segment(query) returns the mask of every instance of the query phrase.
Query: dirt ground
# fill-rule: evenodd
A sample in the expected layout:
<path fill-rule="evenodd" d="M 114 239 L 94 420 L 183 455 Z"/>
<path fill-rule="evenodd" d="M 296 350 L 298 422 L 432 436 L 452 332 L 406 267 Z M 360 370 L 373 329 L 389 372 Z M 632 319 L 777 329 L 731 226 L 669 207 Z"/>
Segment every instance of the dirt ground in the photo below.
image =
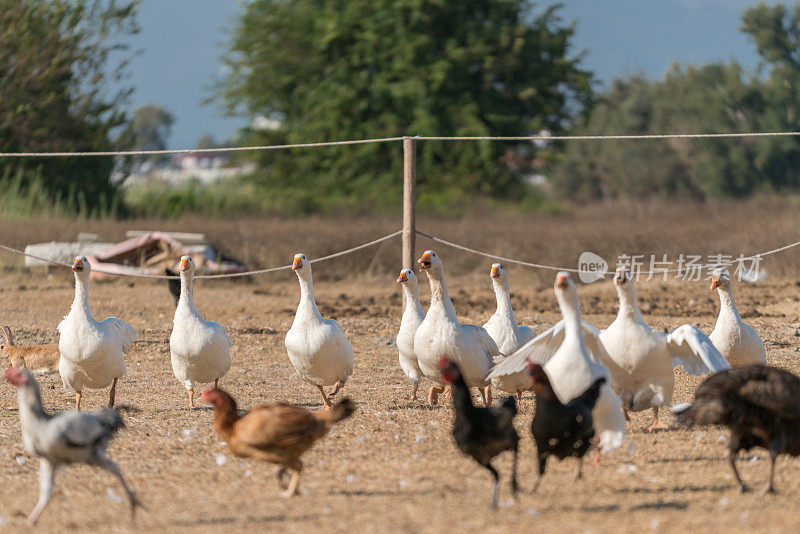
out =
<path fill-rule="evenodd" d="M 800 518 L 800 462 L 784 457 L 778 461 L 777 496 L 739 495 L 723 455 L 728 433 L 720 428 L 643 433 L 650 413 L 634 413 L 625 444 L 598 467 L 586 466 L 584 480 L 573 482 L 574 462 L 553 463 L 537 494 L 529 493 L 536 474 L 529 426 L 535 403 L 528 393 L 517 423 L 522 436 L 520 474 L 523 492 L 513 503 L 508 487 L 509 456 L 497 461 L 501 477 L 500 510 L 489 511 L 490 474 L 457 452 L 451 437 L 452 407 L 448 402 L 432 410 L 403 398 L 410 388 L 398 365 L 394 338 L 400 322 L 400 296 L 392 275 L 367 275 L 354 271 L 346 280 L 320 280 L 315 288 L 322 313 L 338 319 L 355 348 L 355 371 L 344 392 L 358 402 L 358 413 L 335 428 L 304 457 L 306 469 L 299 498 L 281 499 L 272 466 L 231 457 L 213 430 L 211 408 L 185 410 L 185 392 L 171 372 L 168 343 L 174 305 L 163 283 L 121 280 L 93 282 L 90 293 L 95 317 L 118 316 L 138 328 L 141 340 L 127 357 L 128 373 L 117 392 L 117 400 L 140 409 L 125 416 L 128 426 L 113 442 L 110 451 L 147 507 L 132 527 L 120 486 L 108 474 L 85 467 L 69 467 L 57 477 L 57 493 L 40 522 L 41 529 L 66 528 L 88 532 L 114 530 L 222 531 L 245 528 L 250 531 L 408 532 L 481 531 L 670 532 L 701 528 L 732 532 L 796 531 Z M 315 410 L 321 406 L 318 393 L 295 377 L 282 342 L 291 323 L 299 292 L 294 275 L 285 272 L 246 283 L 199 281 L 194 289 L 197 305 L 206 318 L 225 324 L 231 337 L 233 366 L 221 382 L 243 407 L 284 400 Z M 5 272 L 0 279 L 1 323 L 13 326 L 19 344 L 57 341 L 55 327 L 72 302 L 71 273 Z M 738 308 L 766 341 L 769 363 L 800 373 L 800 294 L 793 278 L 737 287 Z M 21 446 L 16 396 L 12 387 L 0 384 L 0 496 L 0 516 L 7 528 L 24 531 L 24 518 L 37 501 L 37 463 Z M 709 333 L 715 320 L 717 302 L 707 283 L 652 282 L 639 284 L 639 297 L 647 321 L 655 328 L 673 328 L 689 321 Z M 541 331 L 559 319 L 550 284 L 526 283 L 523 268 L 508 267 L 518 321 Z M 449 277 L 454 302 L 463 322 L 482 324 L 492 314 L 494 303 L 488 273 L 489 261 L 474 260 L 487 268 L 485 273 Z M 617 304 L 610 281 L 579 287 L 585 318 L 601 328 L 611 323 Z M 45 405 L 52 410 L 70 409 L 73 401 L 55 373 L 41 377 Z M 765 480 L 768 464 L 764 450 L 744 456 L 740 464 L 743 478 L 759 488 Z M 688 401 L 700 379 L 677 370 L 676 402 Z M 107 391 L 88 391 L 83 400 L 87 408 L 105 403 Z M 423 277 L 422 297 L 429 293 Z"/>

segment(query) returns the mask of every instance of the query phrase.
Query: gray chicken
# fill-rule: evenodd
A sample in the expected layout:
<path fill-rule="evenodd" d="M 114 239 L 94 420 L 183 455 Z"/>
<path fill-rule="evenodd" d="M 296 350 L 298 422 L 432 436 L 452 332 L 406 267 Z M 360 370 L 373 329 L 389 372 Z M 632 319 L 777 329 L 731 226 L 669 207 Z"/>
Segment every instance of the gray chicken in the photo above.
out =
<path fill-rule="evenodd" d="M 105 469 L 118 478 L 127 494 L 130 503 L 132 519 L 141 503 L 127 484 L 118 465 L 106 455 L 105 451 L 118 429 L 124 427 L 124 423 L 118 411 L 110 408 L 101 408 L 91 412 L 69 411 L 54 415 L 46 412 L 42 404 L 39 385 L 28 369 L 9 367 L 5 374 L 8 381 L 18 388 L 19 411 L 22 430 L 23 443 L 28 453 L 40 457 L 40 487 L 39 500 L 28 518 L 29 524 L 34 525 L 53 496 L 56 469 L 63 464 L 83 463 Z"/>

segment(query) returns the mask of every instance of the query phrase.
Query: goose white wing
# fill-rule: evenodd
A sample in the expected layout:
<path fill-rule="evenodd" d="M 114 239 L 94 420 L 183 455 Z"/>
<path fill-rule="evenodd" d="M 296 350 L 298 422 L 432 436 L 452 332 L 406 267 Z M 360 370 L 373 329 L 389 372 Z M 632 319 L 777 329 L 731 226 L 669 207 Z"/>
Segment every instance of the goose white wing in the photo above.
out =
<path fill-rule="evenodd" d="M 476 325 L 461 325 L 461 326 L 471 332 L 476 340 L 490 357 L 490 361 L 499 356 L 502 356 L 495 342 L 484 328 Z"/>
<path fill-rule="evenodd" d="M 600 338 L 601 331 L 589 323 L 581 320 L 584 342 L 588 350 L 593 361 L 600 363 L 607 367 L 611 360 Z"/>
<path fill-rule="evenodd" d="M 224 327 L 218 323 L 208 321 L 204 321 L 205 325 L 212 329 L 214 331 L 214 335 L 215 341 L 221 343 L 222 349 L 223 347 L 225 351 L 230 349 L 230 339 L 228 334 Z"/>
<path fill-rule="evenodd" d="M 138 333 L 136 329 L 118 318 L 111 317 L 104 320 L 99 323 L 103 329 L 111 335 L 116 337 L 120 344 L 123 352 L 127 353 L 134 343 L 138 338 Z"/>
<path fill-rule="evenodd" d="M 564 338 L 564 321 L 562 320 L 549 329 L 543 332 L 521 347 L 512 355 L 504 359 L 493 368 L 487 379 L 497 378 L 519 372 L 527 368 L 529 362 L 543 365 L 554 355 L 563 342 Z M 582 326 L 585 346 L 590 352 L 593 360 L 604 364 L 610 359 L 599 338 L 600 331 L 586 321 L 582 321 Z"/>
<path fill-rule="evenodd" d="M 694 326 L 686 324 L 676 329 L 667 335 L 667 345 L 674 368 L 681 365 L 692 375 L 701 375 L 710 372 L 718 372 L 725 369 L 729 369 L 730 365 L 714 346 L 708 337 Z"/>
<path fill-rule="evenodd" d="M 613 452 L 622 445 L 625 437 L 625 421 L 622 412 L 620 399 L 609 387 L 608 383 L 602 385 L 599 398 L 592 412 L 594 423 L 593 425 L 598 439 L 598 446 L 601 452 L 608 454 Z"/>
<path fill-rule="evenodd" d="M 553 356 L 563 342 L 564 336 L 564 322 L 560 321 L 521 347 L 513 354 L 499 362 L 488 375 L 487 380 L 517 373 L 526 369 L 529 362 L 544 364 Z"/>

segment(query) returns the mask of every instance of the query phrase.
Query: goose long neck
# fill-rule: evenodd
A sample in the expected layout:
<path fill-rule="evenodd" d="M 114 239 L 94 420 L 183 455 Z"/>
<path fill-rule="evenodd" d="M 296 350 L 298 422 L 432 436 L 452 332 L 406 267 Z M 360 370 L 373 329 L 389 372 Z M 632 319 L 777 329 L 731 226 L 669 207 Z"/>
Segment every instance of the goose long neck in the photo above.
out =
<path fill-rule="evenodd" d="M 560 293 L 558 299 L 565 326 L 565 339 L 577 339 L 580 345 L 583 346 L 583 339 L 580 312 L 580 305 L 578 300 L 577 293 L 572 295 Z"/>
<path fill-rule="evenodd" d="M 419 298 L 419 289 L 416 283 L 412 284 L 403 284 L 403 290 L 405 298 L 405 303 L 404 314 L 413 312 L 419 315 L 425 315 Z"/>
<path fill-rule="evenodd" d="M 496 314 L 501 315 L 510 319 L 512 323 L 516 324 L 514 315 L 510 300 L 510 289 L 508 280 L 501 280 L 493 279 L 493 288 L 496 296 L 497 306 Z"/>
<path fill-rule="evenodd" d="M 72 309 L 77 310 L 83 310 L 91 314 L 91 311 L 89 303 L 89 295 L 88 280 L 84 280 L 82 276 L 80 276 L 76 272 L 75 279 L 75 296 Z"/>
<path fill-rule="evenodd" d="M 435 272 L 429 271 L 428 273 L 431 292 L 431 308 L 434 310 L 440 310 L 453 321 L 457 321 L 456 313 L 449 295 L 444 272 Z"/>
<path fill-rule="evenodd" d="M 298 277 L 300 288 L 300 299 L 298 307 L 298 316 L 312 317 L 322 322 L 322 317 L 317 307 L 315 300 L 313 284 L 313 280 L 310 273 L 299 273 Z"/>
<path fill-rule="evenodd" d="M 631 285 L 630 287 L 631 282 L 627 282 L 626 287 L 616 286 L 619 298 L 619 306 L 618 317 L 628 317 L 638 322 L 643 322 L 643 318 L 639 309 L 635 290 Z"/>
<path fill-rule="evenodd" d="M 191 310 L 196 310 L 193 298 L 193 275 L 186 271 L 180 273 L 181 289 L 179 300 L 178 307 L 185 307 Z"/>
<path fill-rule="evenodd" d="M 720 287 L 716 289 L 720 298 L 720 316 L 729 315 L 737 320 L 741 319 L 739 313 L 735 305 L 732 288 L 729 287 L 725 288 Z"/>

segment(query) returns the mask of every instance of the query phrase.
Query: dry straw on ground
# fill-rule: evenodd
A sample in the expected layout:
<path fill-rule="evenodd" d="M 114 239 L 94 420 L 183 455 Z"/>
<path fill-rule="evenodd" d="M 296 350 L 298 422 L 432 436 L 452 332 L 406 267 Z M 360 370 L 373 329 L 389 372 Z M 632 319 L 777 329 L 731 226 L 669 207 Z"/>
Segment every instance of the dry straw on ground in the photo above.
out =
<path fill-rule="evenodd" d="M 613 532 L 684 531 L 693 528 L 736 531 L 794 531 L 800 518 L 795 507 L 800 494 L 800 460 L 779 459 L 776 496 L 739 495 L 723 457 L 727 435 L 721 428 L 643 434 L 649 414 L 634 414 L 626 444 L 597 468 L 587 466 L 585 480 L 572 482 L 573 463 L 553 464 L 537 495 L 528 493 L 536 476 L 528 427 L 534 401 L 527 395 L 518 423 L 522 436 L 521 482 L 525 491 L 514 505 L 507 488 L 508 457 L 499 462 L 502 479 L 500 510 L 493 515 L 488 508 L 490 480 L 486 472 L 458 454 L 449 434 L 453 410 L 449 404 L 430 410 L 402 398 L 410 389 L 398 366 L 393 339 L 400 321 L 400 297 L 390 272 L 400 256 L 396 246 L 386 246 L 375 260 L 375 251 L 318 267 L 317 299 L 324 314 L 338 318 L 357 353 L 355 372 L 345 391 L 359 403 L 357 415 L 338 426 L 307 455 L 300 498 L 281 500 L 272 467 L 231 457 L 212 430 L 209 408 L 186 412 L 184 391 L 172 375 L 167 347 L 174 305 L 162 282 L 119 280 L 92 285 L 92 306 L 96 316 L 118 315 L 139 329 L 142 339 L 128 357 L 128 375 L 118 389 L 118 399 L 142 410 L 127 416 L 128 428 L 114 441 L 110 450 L 149 509 L 140 514 L 137 529 L 187 531 L 316 529 L 337 532 L 430 532 L 448 530 L 507 532 L 524 530 Z M 583 248 L 606 254 L 638 252 L 674 251 L 749 253 L 796 239 L 797 215 L 787 204 L 776 204 L 735 209 L 712 206 L 705 215 L 694 209 L 657 206 L 647 210 L 619 205 L 613 210 L 594 209 L 556 217 L 495 216 L 489 213 L 461 221 L 436 221 L 423 217 L 419 227 L 467 244 L 526 259 L 572 263 Z M 318 393 L 295 378 L 282 343 L 298 299 L 297 282 L 287 271 L 244 283 L 201 281 L 194 294 L 201 313 L 227 326 L 232 339 L 233 367 L 220 384 L 234 394 L 242 407 L 283 400 L 318 409 Z M 396 221 L 388 220 L 273 220 L 202 224 L 187 220 L 157 226 L 165 229 L 206 231 L 230 252 L 260 267 L 285 263 L 297 249 L 318 256 L 392 230 Z M 766 341 L 769 363 L 799 372 L 800 301 L 790 254 L 764 263 L 771 276 L 762 285 L 737 287 L 738 307 Z M 0 279 L 1 322 L 12 325 L 19 344 L 56 341 L 55 327 L 72 301 L 70 273 L 19 272 L 9 268 Z M 77 466 L 60 474 L 59 491 L 40 522 L 43 528 L 67 527 L 87 531 L 130 528 L 121 489 L 107 474 Z M 37 501 L 37 463 L 22 451 L 15 393 L 8 384 L 0 385 L 0 480 L 4 489 L 0 515 L 15 530 Z M 673 328 L 688 321 L 709 333 L 715 319 L 717 301 L 705 282 L 650 282 L 639 285 L 640 300 L 647 321 L 655 328 Z M 463 320 L 480 324 L 491 315 L 494 303 L 488 275 L 489 261 L 441 249 L 457 310 Z M 550 287 L 552 275 L 508 267 L 518 321 L 541 331 L 559 318 Z M 118 237 L 128 228 L 156 227 L 156 222 L 0 225 L 0 241 L 18 246 L 28 241 L 72 236 L 79 228 Z M 611 322 L 616 309 L 614 289 L 606 282 L 579 288 L 586 318 L 601 328 Z M 69 409 L 73 400 L 62 390 L 57 374 L 41 378 L 45 404 L 53 410 Z M 746 482 L 761 485 L 767 472 L 766 452 L 758 450 L 744 456 L 740 467 Z M 688 400 L 699 379 L 677 371 L 676 403 Z M 86 394 L 86 407 L 103 404 L 105 391 Z"/>

